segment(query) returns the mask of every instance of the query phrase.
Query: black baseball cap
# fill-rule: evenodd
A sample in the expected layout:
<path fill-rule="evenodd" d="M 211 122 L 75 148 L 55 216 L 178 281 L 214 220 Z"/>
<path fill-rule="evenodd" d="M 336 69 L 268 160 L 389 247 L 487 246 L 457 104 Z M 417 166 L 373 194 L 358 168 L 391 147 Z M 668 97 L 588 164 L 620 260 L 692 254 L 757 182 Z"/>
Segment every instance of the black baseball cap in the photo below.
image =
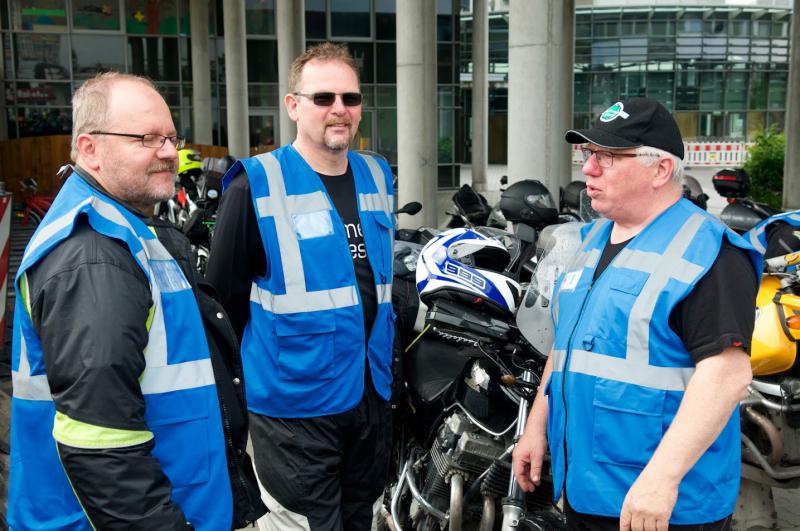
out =
<path fill-rule="evenodd" d="M 632 97 L 615 103 L 602 113 L 591 129 L 569 130 L 565 136 L 566 141 L 572 144 L 592 143 L 604 148 L 631 148 L 647 146 L 664 150 L 683 159 L 684 155 L 684 146 L 678 126 L 669 111 L 657 101 L 648 98 Z"/>

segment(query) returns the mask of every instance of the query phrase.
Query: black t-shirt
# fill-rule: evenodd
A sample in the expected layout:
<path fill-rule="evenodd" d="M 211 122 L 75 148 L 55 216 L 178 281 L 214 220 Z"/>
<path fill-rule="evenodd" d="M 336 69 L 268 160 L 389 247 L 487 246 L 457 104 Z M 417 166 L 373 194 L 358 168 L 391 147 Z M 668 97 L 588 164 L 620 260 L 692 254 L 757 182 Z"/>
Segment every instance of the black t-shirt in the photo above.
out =
<path fill-rule="evenodd" d="M 356 198 L 354 177 L 349 164 L 347 170 L 343 175 L 331 176 L 318 173 L 329 194 L 336 210 L 342 219 L 354 265 L 355 272 L 362 301 L 366 337 L 368 338 L 377 310 L 377 296 L 373 273 L 368 258 L 366 247 L 364 242 Z"/>
<path fill-rule="evenodd" d="M 686 297 L 673 308 L 669 318 L 669 326 L 681 339 L 696 363 L 705 358 L 719 354 L 727 347 L 740 347 L 749 352 L 755 317 L 755 298 L 758 288 L 751 260 L 744 251 L 723 240 L 719 254 L 711 268 L 700 280 Z M 630 240 L 615 244 L 608 243 L 602 253 L 593 279 L 593 283 Z"/>
<path fill-rule="evenodd" d="M 249 182 L 243 170 L 232 181 L 221 198 L 211 251 L 205 276 L 218 291 L 221 301 L 229 316 L 240 341 L 249 317 L 249 296 L 253 277 L 267 275 L 268 262 L 261 239 L 255 210 L 252 202 Z M 354 266 L 364 314 L 365 333 L 368 338 L 377 309 L 376 289 L 360 229 L 353 174 L 350 167 L 342 176 L 327 176 L 319 174 L 344 224 L 354 261 Z"/>

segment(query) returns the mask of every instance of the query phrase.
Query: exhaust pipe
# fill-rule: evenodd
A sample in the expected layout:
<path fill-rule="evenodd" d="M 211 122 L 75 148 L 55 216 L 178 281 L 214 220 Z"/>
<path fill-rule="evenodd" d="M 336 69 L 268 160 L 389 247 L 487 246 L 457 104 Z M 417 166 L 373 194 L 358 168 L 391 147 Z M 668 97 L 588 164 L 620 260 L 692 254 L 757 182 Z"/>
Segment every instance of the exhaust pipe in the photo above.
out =
<path fill-rule="evenodd" d="M 774 465 L 780 462 L 784 454 L 784 442 L 778 429 L 772 421 L 764 415 L 755 411 L 751 408 L 747 407 L 742 409 L 744 413 L 750 421 L 761 429 L 768 439 L 770 447 L 770 451 L 768 456 L 762 456 L 767 460 L 770 465 Z M 742 455 L 749 456 L 749 451 Z M 747 460 L 754 464 L 758 464 L 757 462 L 753 463 L 750 459 Z"/>
<path fill-rule="evenodd" d="M 492 531 L 494 526 L 495 514 L 495 498 L 488 496 L 484 496 L 483 501 L 483 509 L 478 531 Z"/>
<path fill-rule="evenodd" d="M 461 531 L 462 527 L 463 507 L 464 494 L 463 490 L 464 484 L 464 479 L 460 474 L 456 473 L 450 477 L 450 482 L 451 486 L 450 493 L 449 524 L 448 531 Z"/>

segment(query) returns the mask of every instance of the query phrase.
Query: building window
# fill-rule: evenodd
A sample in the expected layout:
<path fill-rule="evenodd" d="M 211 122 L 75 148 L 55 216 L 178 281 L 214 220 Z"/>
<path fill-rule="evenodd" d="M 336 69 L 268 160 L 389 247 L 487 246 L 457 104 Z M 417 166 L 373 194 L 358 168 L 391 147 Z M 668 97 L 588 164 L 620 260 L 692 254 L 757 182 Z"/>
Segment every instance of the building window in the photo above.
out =
<path fill-rule="evenodd" d="M 72 0 L 72 24 L 74 29 L 79 30 L 95 30 L 116 31 L 120 31 L 120 18 L 119 5 L 118 1 L 80 0 Z"/>
<path fill-rule="evenodd" d="M 148 37 L 128 37 L 128 51 L 129 71 L 134 74 L 146 76 L 153 80 L 164 81 L 179 81 L 178 38 Z"/>
<path fill-rule="evenodd" d="M 178 28 L 177 0 L 125 0 L 126 8 L 125 15 L 127 32 L 133 34 L 177 35 Z"/>
<path fill-rule="evenodd" d="M 370 4 L 370 0 L 330 0 L 330 33 L 331 37 L 362 37 L 367 38 L 371 36 Z"/>
<path fill-rule="evenodd" d="M 253 39 L 247 39 L 247 55 L 248 59 L 247 63 L 248 79 L 249 82 L 261 82 L 278 83 L 277 62 L 277 41 L 273 40 Z"/>
<path fill-rule="evenodd" d="M 389 40 L 394 41 L 396 38 L 396 4 L 395 0 L 375 0 L 375 18 L 376 40 Z"/>
<path fill-rule="evenodd" d="M 69 52 L 68 37 L 64 34 L 15 34 L 14 39 L 14 58 L 16 75 L 16 79 L 35 79 L 70 80 Z"/>
<path fill-rule="evenodd" d="M 73 75 L 75 79 L 86 79 L 105 71 L 125 71 L 125 40 L 124 36 L 78 35 L 72 35 Z"/>
<path fill-rule="evenodd" d="M 246 30 L 247 34 L 275 35 L 275 13 L 273 0 L 246 0 L 245 7 L 245 12 Z"/>
<path fill-rule="evenodd" d="M 325 0 L 305 0 L 305 30 L 307 39 L 327 39 Z"/>
<path fill-rule="evenodd" d="M 65 0 L 14 0 L 12 3 L 12 19 L 14 29 L 40 32 L 67 31 L 67 21 Z"/>

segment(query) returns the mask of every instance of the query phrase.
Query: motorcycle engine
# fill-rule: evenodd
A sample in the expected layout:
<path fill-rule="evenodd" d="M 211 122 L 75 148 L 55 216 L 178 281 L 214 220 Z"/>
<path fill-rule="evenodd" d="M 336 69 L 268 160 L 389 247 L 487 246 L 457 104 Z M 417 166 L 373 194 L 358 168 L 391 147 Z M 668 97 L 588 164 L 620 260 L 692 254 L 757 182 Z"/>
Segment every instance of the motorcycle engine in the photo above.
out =
<path fill-rule="evenodd" d="M 480 490 L 482 496 L 490 496 L 498 500 L 507 497 L 511 471 L 510 463 L 499 460 L 511 440 L 489 436 L 469 420 L 463 412 L 457 411 L 445 419 L 432 445 L 423 488 L 423 496 L 427 499 L 438 499 L 444 509 L 450 496 L 450 478 L 457 473 L 464 478 L 465 493 L 484 471 L 491 469 L 483 479 Z M 527 495 L 526 502 L 529 510 L 546 508 L 551 505 L 552 495 L 552 483 L 543 478 L 542 485 L 533 492 Z M 481 504 L 478 496 L 469 501 L 473 506 Z"/>

